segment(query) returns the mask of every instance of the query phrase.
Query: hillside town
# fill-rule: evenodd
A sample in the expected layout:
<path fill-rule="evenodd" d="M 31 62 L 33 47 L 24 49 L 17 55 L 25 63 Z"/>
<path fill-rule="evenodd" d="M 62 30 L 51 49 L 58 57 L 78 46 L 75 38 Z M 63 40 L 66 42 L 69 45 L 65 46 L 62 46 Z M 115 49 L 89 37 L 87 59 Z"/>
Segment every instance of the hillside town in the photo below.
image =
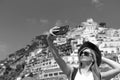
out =
<path fill-rule="evenodd" d="M 0 80 L 25 80 L 26 78 L 30 78 L 34 80 L 67 80 L 67 78 L 65 74 L 63 74 L 63 73 L 54 59 L 53 56 L 48 47 L 50 47 L 49 46 L 46 39 L 47 38 L 47 34 L 42 34 L 38 36 L 37 36 L 32 40 L 30 44 L 26 45 L 27 46 L 15 52 L 8 55 L 5 59 L 0 61 Z M 60 53 L 60 56 L 64 59 L 66 63 L 76 67 L 78 66 L 78 60 L 77 55 L 78 50 L 85 41 L 89 41 L 97 45 L 101 51 L 102 55 L 115 61 L 119 63 L 120 63 L 120 29 L 108 28 L 106 23 L 104 22 L 98 23 L 96 22 L 91 18 L 83 22 L 81 22 L 81 24 L 74 27 L 72 25 L 72 27 L 68 25 L 61 26 L 57 26 L 61 28 L 60 32 L 56 32 L 56 37 L 54 40 L 54 45 L 56 46 Z M 112 68 L 105 64 L 103 64 L 100 66 L 100 70 L 103 72 L 107 71 L 108 70 Z M 111 80 L 120 80 L 120 75 L 117 75 L 116 77 Z M 47 32 L 50 33 L 50 30 Z"/>

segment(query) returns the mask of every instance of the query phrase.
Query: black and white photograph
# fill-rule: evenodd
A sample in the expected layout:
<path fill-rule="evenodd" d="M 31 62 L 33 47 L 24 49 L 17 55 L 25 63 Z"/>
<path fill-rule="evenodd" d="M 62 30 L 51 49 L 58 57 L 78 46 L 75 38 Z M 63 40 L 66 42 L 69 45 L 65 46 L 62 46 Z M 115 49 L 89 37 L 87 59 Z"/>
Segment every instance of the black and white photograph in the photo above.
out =
<path fill-rule="evenodd" d="M 0 0 L 0 80 L 120 80 L 120 8 L 120 0 Z"/>

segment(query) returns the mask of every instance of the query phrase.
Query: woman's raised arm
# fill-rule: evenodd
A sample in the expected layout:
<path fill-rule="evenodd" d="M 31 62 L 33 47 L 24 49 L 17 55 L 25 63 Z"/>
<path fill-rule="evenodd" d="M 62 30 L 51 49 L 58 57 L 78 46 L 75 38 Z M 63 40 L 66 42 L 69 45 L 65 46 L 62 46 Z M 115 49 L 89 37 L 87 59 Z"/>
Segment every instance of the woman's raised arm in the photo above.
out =
<path fill-rule="evenodd" d="M 107 64 L 111 67 L 112 67 L 112 69 L 106 72 L 102 72 L 101 75 L 103 79 L 110 79 L 114 77 L 118 74 L 120 73 L 120 64 L 114 61 L 104 57 L 102 57 L 102 61 Z"/>
<path fill-rule="evenodd" d="M 49 35 L 47 38 L 48 43 L 50 51 L 51 51 L 54 57 L 54 58 L 63 72 L 65 74 L 68 76 L 70 76 L 71 70 L 72 72 L 72 68 L 68 65 L 67 65 L 65 61 L 60 57 L 58 49 L 54 46 L 53 42 L 53 38 L 55 38 L 55 36 Z"/>

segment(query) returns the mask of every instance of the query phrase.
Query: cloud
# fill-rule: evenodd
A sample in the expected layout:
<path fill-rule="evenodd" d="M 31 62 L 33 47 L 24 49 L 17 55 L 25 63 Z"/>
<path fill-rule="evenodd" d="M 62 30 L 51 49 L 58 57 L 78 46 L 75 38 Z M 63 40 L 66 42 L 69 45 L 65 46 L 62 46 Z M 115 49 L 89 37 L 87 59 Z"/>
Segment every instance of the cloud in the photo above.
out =
<path fill-rule="evenodd" d="M 26 21 L 30 23 L 35 24 L 37 23 L 37 20 L 34 18 L 27 18 Z"/>
<path fill-rule="evenodd" d="M 27 17 L 26 22 L 32 24 L 37 24 L 41 26 L 44 26 L 50 22 L 46 19 L 42 19 L 32 18 L 28 18 Z"/>
<path fill-rule="evenodd" d="M 101 7 L 103 4 L 100 0 L 92 0 L 92 4 L 97 8 Z"/>
<path fill-rule="evenodd" d="M 41 27 L 47 26 L 49 22 L 47 19 L 40 19 L 40 21 L 39 22 Z"/>
<path fill-rule="evenodd" d="M 62 26 L 63 24 L 64 23 L 60 20 L 57 20 L 55 24 L 57 26 Z"/>
<path fill-rule="evenodd" d="M 40 19 L 40 23 L 45 24 L 49 23 L 48 22 L 48 20 L 44 19 Z"/>

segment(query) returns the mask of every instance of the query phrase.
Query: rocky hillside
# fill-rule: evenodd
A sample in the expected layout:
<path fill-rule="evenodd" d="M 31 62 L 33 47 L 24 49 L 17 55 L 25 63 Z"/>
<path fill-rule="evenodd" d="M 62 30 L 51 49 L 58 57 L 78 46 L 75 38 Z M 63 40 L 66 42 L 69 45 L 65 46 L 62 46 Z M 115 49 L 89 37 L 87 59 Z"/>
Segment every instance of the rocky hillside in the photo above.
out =
<path fill-rule="evenodd" d="M 14 80 L 18 79 L 19 80 L 18 77 L 20 77 L 20 79 L 26 77 L 34 77 L 38 75 L 34 73 L 34 72 L 29 69 L 30 66 L 35 65 L 36 65 L 36 63 L 41 61 L 45 58 L 49 58 L 52 57 L 48 48 L 47 39 L 46 41 L 47 34 L 42 34 L 38 36 L 36 36 L 33 40 L 32 39 L 30 44 L 26 45 L 27 46 L 15 52 L 8 55 L 5 59 L 0 61 L 0 80 Z M 99 46 L 102 41 L 104 41 L 104 39 L 102 37 L 101 39 L 97 36 L 101 35 L 105 35 L 109 36 L 111 35 L 107 33 L 111 30 L 107 28 L 106 27 L 106 23 L 101 23 L 99 24 L 95 22 L 91 19 L 90 19 L 85 22 L 82 22 L 81 25 L 76 26 L 78 27 L 70 28 L 72 27 L 68 25 L 62 26 L 58 26 L 60 27 L 58 32 L 54 32 L 54 33 L 56 36 L 54 42 L 57 48 L 62 52 L 61 55 L 62 56 L 71 55 L 71 54 L 75 49 L 73 48 L 77 48 L 70 42 L 75 43 L 79 44 L 77 46 L 77 47 L 81 47 L 79 46 L 85 41 L 90 40 L 88 41 L 93 41 L 94 39 L 94 43 Z M 115 33 L 120 35 L 120 34 L 119 33 Z M 49 30 L 48 33 L 50 33 Z M 38 58 L 39 56 L 39 60 Z"/>

